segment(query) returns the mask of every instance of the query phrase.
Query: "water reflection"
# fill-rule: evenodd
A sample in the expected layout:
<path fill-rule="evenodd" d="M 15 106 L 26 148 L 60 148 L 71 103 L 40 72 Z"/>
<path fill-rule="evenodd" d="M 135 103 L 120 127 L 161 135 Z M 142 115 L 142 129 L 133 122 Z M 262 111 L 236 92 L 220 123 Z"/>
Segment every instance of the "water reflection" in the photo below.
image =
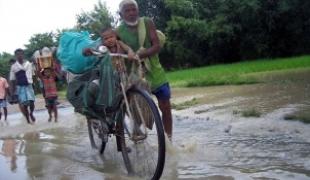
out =
<path fill-rule="evenodd" d="M 235 119 L 232 123 L 232 132 L 228 134 L 224 132 L 227 115 L 217 116 L 215 120 L 211 115 L 210 120 L 196 117 L 186 118 L 182 116 L 175 117 L 175 133 L 173 146 L 167 146 L 167 161 L 162 179 L 166 180 L 183 179 L 253 179 L 250 177 L 263 178 L 290 179 L 285 176 L 293 176 L 298 179 L 305 179 L 309 176 L 308 161 L 310 157 L 310 144 L 303 140 L 310 137 L 306 127 L 299 123 L 277 120 L 278 114 L 273 114 L 268 117 L 268 122 L 264 119 Z M 88 137 L 86 123 L 83 119 L 76 115 L 70 115 L 76 118 L 73 126 L 65 127 L 68 121 L 59 123 L 56 128 L 50 128 L 43 130 L 24 133 L 14 138 L 3 139 L 1 144 L 0 169 L 1 178 L 10 179 L 96 179 L 137 179 L 128 176 L 123 168 L 123 162 L 120 154 L 115 151 L 115 142 L 111 141 L 107 150 L 103 157 L 99 156 L 96 150 L 91 149 Z M 15 171 L 7 170 L 1 165 L 2 157 L 9 158 L 9 168 L 14 167 L 14 159 L 15 155 Z M 3 155 L 7 152 L 8 156 Z M 13 176 L 15 172 L 17 176 Z"/>
<path fill-rule="evenodd" d="M 36 177 L 37 175 L 42 173 L 43 163 L 44 165 L 44 159 L 38 159 L 36 160 L 37 155 L 41 154 L 42 152 L 42 150 L 43 144 L 39 143 L 39 140 L 40 136 L 38 132 L 34 131 L 35 132 L 29 132 L 24 134 L 22 138 L 23 138 L 22 145 L 24 146 L 23 149 L 24 156 L 26 157 L 25 162 L 25 167 L 27 171 L 29 176 L 32 178 Z"/>
<path fill-rule="evenodd" d="M 293 85 L 296 89 L 276 84 L 201 88 L 180 91 L 181 96 L 192 98 L 193 91 L 200 95 L 198 101 L 203 101 L 204 105 L 174 112 L 174 130 L 173 145 L 168 144 L 166 163 L 162 180 L 188 179 L 235 180 L 244 179 L 274 179 L 289 180 L 293 179 L 304 180 L 310 180 L 310 134 L 309 125 L 298 122 L 284 120 L 283 116 L 301 107 L 306 111 L 310 111 L 310 78 L 305 82 L 296 81 Z M 68 108 L 60 110 L 59 124 L 47 123 L 45 119 L 46 112 L 37 113 L 38 121 L 34 126 L 25 125 L 20 117 L 11 116 L 12 120 L 9 125 L 0 126 L 0 179 L 60 179 L 69 180 L 84 179 L 106 180 L 119 179 L 136 179 L 136 177 L 128 177 L 126 171 L 123 167 L 122 155 L 115 151 L 115 136 L 111 138 L 104 156 L 100 156 L 97 151 L 90 147 L 85 118 L 77 114 L 73 113 L 73 109 Z M 263 113 L 261 117 L 243 117 L 239 114 L 233 114 L 234 109 L 245 109 L 253 106 Z M 225 130 L 230 127 L 229 131 Z"/>
<path fill-rule="evenodd" d="M 1 150 L 1 154 L 7 159 L 9 159 L 10 168 L 12 172 L 16 172 L 17 166 L 16 162 L 17 158 L 16 151 L 16 147 L 18 144 L 18 142 L 14 139 L 5 139 L 3 142 Z"/>

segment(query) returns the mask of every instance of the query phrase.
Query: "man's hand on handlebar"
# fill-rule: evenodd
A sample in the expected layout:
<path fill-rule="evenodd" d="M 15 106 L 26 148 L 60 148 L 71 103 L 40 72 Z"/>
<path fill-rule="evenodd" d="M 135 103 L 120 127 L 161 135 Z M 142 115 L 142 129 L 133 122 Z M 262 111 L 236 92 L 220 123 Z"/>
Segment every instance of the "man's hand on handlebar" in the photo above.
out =
<path fill-rule="evenodd" d="M 138 57 L 137 56 L 133 51 L 129 51 L 127 55 L 128 55 L 128 60 L 132 61 L 137 60 Z"/>
<path fill-rule="evenodd" d="M 130 61 L 139 61 L 140 59 L 138 55 L 139 54 L 137 54 L 131 50 L 129 50 L 127 54 L 117 53 L 110 53 L 108 49 L 104 46 L 100 46 L 98 49 L 88 48 L 84 48 L 82 54 L 85 56 L 96 56 L 100 57 L 105 55 L 107 53 L 111 55 L 109 56 L 116 57 L 122 57 L 128 59 Z"/>

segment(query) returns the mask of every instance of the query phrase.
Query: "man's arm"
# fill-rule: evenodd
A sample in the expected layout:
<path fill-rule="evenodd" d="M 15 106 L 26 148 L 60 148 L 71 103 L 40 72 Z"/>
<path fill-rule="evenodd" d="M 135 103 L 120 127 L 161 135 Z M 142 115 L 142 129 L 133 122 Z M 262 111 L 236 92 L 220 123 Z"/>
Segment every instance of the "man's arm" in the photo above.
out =
<path fill-rule="evenodd" d="M 133 50 L 127 45 L 123 42 L 119 40 L 118 42 L 121 48 L 128 54 L 128 58 L 129 60 L 133 60 L 135 58 L 135 54 Z"/>
<path fill-rule="evenodd" d="M 4 83 L 5 91 L 5 97 L 4 100 L 9 94 L 10 96 L 9 85 L 6 79 L 5 79 Z"/>
<path fill-rule="evenodd" d="M 35 74 L 34 76 L 40 79 L 42 79 L 42 72 L 38 70 L 37 71 L 36 69 Z"/>
<path fill-rule="evenodd" d="M 152 56 L 160 52 L 160 46 L 158 37 L 156 31 L 156 27 L 154 23 L 150 18 L 148 22 L 147 20 L 146 27 L 148 28 L 149 36 L 150 41 L 151 39 L 151 44 L 152 46 L 150 48 L 142 50 L 139 53 L 138 51 L 138 56 L 143 59 L 144 58 Z"/>
<path fill-rule="evenodd" d="M 16 88 L 16 80 L 11 80 L 10 83 L 12 87 L 11 90 L 10 94 L 13 95 L 15 94 Z"/>
<path fill-rule="evenodd" d="M 6 87 L 5 92 L 5 97 L 10 96 L 11 96 L 11 93 L 8 87 L 7 89 Z"/>
<path fill-rule="evenodd" d="M 12 83 L 10 83 L 12 87 L 12 89 L 11 87 L 12 92 L 10 92 L 13 96 L 15 94 L 16 84 L 16 80 L 15 73 L 13 71 L 13 65 L 12 65 L 10 70 L 9 81 Z"/>
<path fill-rule="evenodd" d="M 119 40 L 118 39 L 119 44 L 121 47 L 126 53 L 133 52 L 133 51 L 128 45 L 123 42 Z"/>

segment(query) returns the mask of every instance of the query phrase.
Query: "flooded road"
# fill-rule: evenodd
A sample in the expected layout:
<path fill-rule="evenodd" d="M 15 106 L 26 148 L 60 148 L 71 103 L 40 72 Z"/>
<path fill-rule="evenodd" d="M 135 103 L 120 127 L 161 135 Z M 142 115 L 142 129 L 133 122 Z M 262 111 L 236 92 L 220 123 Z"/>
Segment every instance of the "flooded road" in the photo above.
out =
<path fill-rule="evenodd" d="M 174 124 L 174 133 L 172 145 L 168 143 L 166 163 L 162 179 L 178 179 L 245 180 L 249 179 L 261 180 L 270 179 L 289 180 L 293 179 L 304 180 L 310 179 L 310 125 L 297 121 L 290 121 L 284 120 L 286 115 L 310 111 L 310 73 L 305 71 L 305 74 L 293 76 L 285 81 L 275 79 L 274 83 L 236 86 L 225 86 L 201 88 L 181 88 L 173 90 L 173 102 L 177 104 L 194 98 L 198 102 L 190 108 L 179 110 L 173 110 Z M 35 113 L 38 122 L 34 125 L 27 125 L 20 114 L 13 113 L 8 116 L 8 123 L 0 122 L 0 179 L 60 179 L 64 180 L 83 179 L 138 179 L 134 177 L 128 177 L 124 168 L 121 154 L 115 151 L 114 136 L 110 141 L 104 156 L 100 157 L 97 151 L 90 147 L 85 119 L 78 114 L 74 113 L 72 107 L 59 108 L 59 123 L 47 123 L 47 111 L 39 111 Z M 256 111 L 260 116 L 244 116 L 243 113 L 252 110 Z"/>

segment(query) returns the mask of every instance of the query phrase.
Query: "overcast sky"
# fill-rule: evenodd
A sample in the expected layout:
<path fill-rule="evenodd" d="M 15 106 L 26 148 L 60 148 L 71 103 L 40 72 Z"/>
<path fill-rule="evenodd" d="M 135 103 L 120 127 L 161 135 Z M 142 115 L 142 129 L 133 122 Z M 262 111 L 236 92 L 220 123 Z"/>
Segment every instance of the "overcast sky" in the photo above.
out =
<path fill-rule="evenodd" d="M 76 15 L 81 13 L 83 9 L 86 12 L 93 10 L 95 4 L 97 4 L 99 0 L 0 0 L 0 53 L 5 52 L 13 54 L 15 49 L 20 48 L 24 48 L 24 44 L 28 44 L 30 37 L 35 34 L 39 33 L 52 32 L 50 31 L 56 32 L 57 29 L 72 28 L 76 23 Z M 105 2 L 112 13 L 115 13 L 118 8 L 119 0 L 100 0 L 101 2 Z"/>

